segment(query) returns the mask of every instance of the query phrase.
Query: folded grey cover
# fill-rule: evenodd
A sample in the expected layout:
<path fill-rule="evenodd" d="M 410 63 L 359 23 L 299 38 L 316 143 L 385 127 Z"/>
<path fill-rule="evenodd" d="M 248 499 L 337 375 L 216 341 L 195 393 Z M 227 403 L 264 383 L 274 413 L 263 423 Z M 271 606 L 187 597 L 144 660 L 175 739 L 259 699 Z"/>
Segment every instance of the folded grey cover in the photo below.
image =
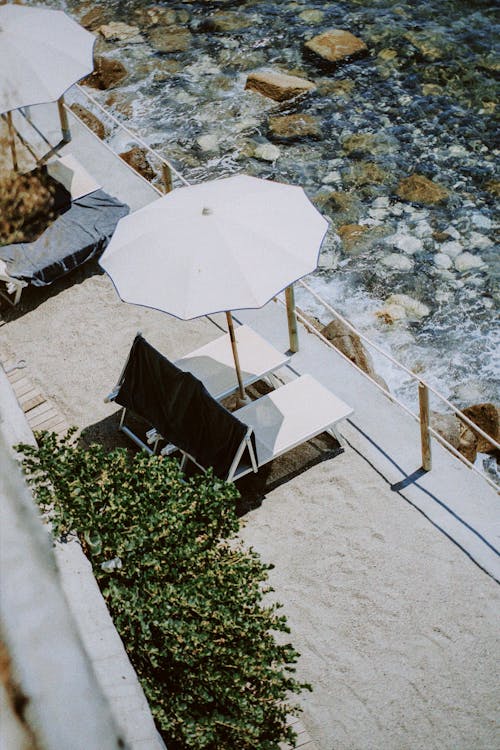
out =
<path fill-rule="evenodd" d="M 70 208 L 62 214 L 32 243 L 17 243 L 0 246 L 0 259 L 5 261 L 9 275 L 22 279 L 36 286 L 44 286 L 49 284 L 102 252 L 108 243 L 120 218 L 129 213 L 129 207 L 100 189 L 71 202 Z"/>

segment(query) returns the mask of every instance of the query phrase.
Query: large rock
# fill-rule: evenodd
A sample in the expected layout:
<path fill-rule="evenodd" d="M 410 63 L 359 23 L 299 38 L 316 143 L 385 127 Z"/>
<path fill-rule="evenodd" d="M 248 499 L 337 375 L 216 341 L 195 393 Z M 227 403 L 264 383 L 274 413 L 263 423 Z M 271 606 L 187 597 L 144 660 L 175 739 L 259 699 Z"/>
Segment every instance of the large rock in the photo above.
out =
<path fill-rule="evenodd" d="M 321 333 L 327 339 L 352 362 L 356 365 L 373 379 L 386 390 L 390 390 L 384 380 L 374 370 L 372 358 L 365 348 L 359 336 L 348 328 L 342 321 L 335 319 L 322 328 Z"/>
<path fill-rule="evenodd" d="M 217 32 L 232 32 L 247 28 L 253 24 L 251 17 L 234 11 L 217 11 L 202 23 L 202 28 L 205 30 Z"/>
<path fill-rule="evenodd" d="M 397 187 L 396 192 L 399 198 L 406 201 L 419 204 L 430 205 L 441 203 L 447 200 L 449 193 L 445 188 L 422 175 L 414 174 L 402 180 L 401 180 Z"/>
<path fill-rule="evenodd" d="M 499 407 L 492 403 L 487 402 L 470 406 L 462 410 L 464 414 L 480 428 L 498 442 L 500 442 L 500 411 Z M 482 436 L 477 435 L 477 451 L 483 453 L 497 453 L 496 448 Z"/>
<path fill-rule="evenodd" d="M 315 89 L 315 84 L 305 79 L 276 71 L 268 70 L 258 70 L 249 74 L 245 85 L 245 89 L 250 89 L 276 101 L 285 101 Z"/>
<path fill-rule="evenodd" d="M 281 141 L 292 141 L 307 138 L 322 139 L 322 134 L 318 120 L 313 116 L 305 114 L 291 114 L 293 115 L 276 116 L 270 117 L 268 123 L 270 136 Z"/>
<path fill-rule="evenodd" d="M 339 63 L 367 53 L 368 49 L 366 45 L 363 41 L 347 31 L 338 29 L 332 29 L 324 32 L 314 37 L 305 43 L 305 48 L 318 56 L 324 61 L 332 63 Z"/>
<path fill-rule="evenodd" d="M 121 61 L 103 56 L 97 56 L 94 60 L 94 69 L 93 73 L 83 79 L 82 83 L 97 89 L 104 90 L 115 87 L 119 84 L 127 77 L 128 73 L 127 69 Z"/>
<path fill-rule="evenodd" d="M 111 22 L 111 23 L 100 26 L 98 30 L 107 41 L 126 41 L 130 43 L 138 43 L 144 41 L 137 26 L 131 26 L 121 22 Z"/>
<path fill-rule="evenodd" d="M 82 26 L 90 31 L 95 31 L 102 25 L 108 22 L 110 18 L 110 11 L 101 7 L 94 6 L 80 18 L 80 23 Z"/>
<path fill-rule="evenodd" d="M 454 414 L 444 414 L 430 411 L 430 426 L 434 429 L 449 443 L 458 450 L 460 443 L 460 425 Z"/>
<path fill-rule="evenodd" d="M 72 110 L 78 118 L 82 120 L 100 139 L 104 139 L 106 134 L 105 126 L 95 115 L 86 108 L 76 102 L 70 105 Z"/>
<path fill-rule="evenodd" d="M 190 47 L 192 40 L 192 34 L 188 29 L 181 27 L 167 27 L 157 26 L 150 30 L 148 34 L 149 40 L 152 46 L 159 52 L 164 53 L 181 52 L 186 51 Z"/>
<path fill-rule="evenodd" d="M 156 174 L 154 170 L 149 163 L 147 157 L 148 153 L 146 149 L 134 146 L 127 151 L 120 153 L 119 156 L 137 172 L 150 182 L 155 178 Z"/>

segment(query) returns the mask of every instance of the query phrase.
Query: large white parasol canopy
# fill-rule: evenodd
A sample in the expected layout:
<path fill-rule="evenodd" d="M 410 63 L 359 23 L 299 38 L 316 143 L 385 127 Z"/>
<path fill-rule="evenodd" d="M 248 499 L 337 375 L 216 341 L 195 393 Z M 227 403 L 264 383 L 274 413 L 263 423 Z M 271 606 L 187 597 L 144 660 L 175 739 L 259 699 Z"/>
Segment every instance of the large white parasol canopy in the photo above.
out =
<path fill-rule="evenodd" d="M 308 199 L 302 188 L 243 175 L 239 175 L 177 189 L 130 215 L 121 219 L 109 244 L 99 262 L 111 278 L 122 301 L 162 310 L 184 320 L 226 310 L 232 334 L 231 310 L 261 307 L 280 291 L 316 268 L 321 244 L 329 224 Z M 236 368 L 240 374 L 235 350 Z"/>
<path fill-rule="evenodd" d="M 61 97 L 69 87 L 93 70 L 93 46 L 96 38 L 61 11 L 7 4 L 0 6 L 0 115 L 25 106 L 55 101 Z"/>

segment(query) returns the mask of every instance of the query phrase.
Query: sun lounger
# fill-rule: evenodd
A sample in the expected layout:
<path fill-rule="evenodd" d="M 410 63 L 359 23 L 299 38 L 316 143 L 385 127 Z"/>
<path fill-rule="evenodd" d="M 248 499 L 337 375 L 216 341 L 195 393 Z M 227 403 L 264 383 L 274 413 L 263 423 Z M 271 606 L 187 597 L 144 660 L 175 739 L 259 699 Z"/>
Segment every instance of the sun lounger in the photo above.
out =
<path fill-rule="evenodd" d="M 47 170 L 55 179 L 63 179 L 71 190 L 71 201 L 68 208 L 55 219 L 39 237 L 32 242 L 23 242 L 0 246 L 0 280 L 6 284 L 6 291 L 14 297 L 8 300 L 17 305 L 23 288 L 28 284 L 36 286 L 46 286 L 102 252 L 109 241 L 120 218 L 129 212 L 129 207 L 105 192 L 96 183 L 78 164 L 75 159 L 64 157 L 50 170 L 49 164 Z"/>
<path fill-rule="evenodd" d="M 259 467 L 324 431 L 335 431 L 337 423 L 352 414 L 352 409 L 309 375 L 303 375 L 236 411 L 231 413 L 210 395 L 201 382 L 190 373 L 179 369 L 138 335 L 135 339 L 121 379 L 119 391 L 115 398 L 116 402 L 131 409 L 153 424 L 164 438 L 177 446 L 183 455 L 183 464 L 190 460 L 203 469 L 212 467 L 216 475 L 227 481 L 234 481 L 249 473 L 258 471 Z"/>
<path fill-rule="evenodd" d="M 174 362 L 175 366 L 185 372 L 189 372 L 202 382 L 209 394 L 218 401 L 238 391 L 238 386 L 229 334 L 224 334 Z M 289 363 L 289 358 L 280 352 L 248 326 L 242 325 L 235 329 L 243 383 L 246 388 L 260 379 L 267 379 L 271 384 L 274 374 Z M 163 437 L 153 428 L 146 433 L 146 443 L 125 424 L 127 408 L 123 409 L 120 422 L 120 429 L 142 448 L 154 453 Z M 119 392 L 127 364 L 114 390 L 106 397 L 105 401 L 114 401 Z"/>

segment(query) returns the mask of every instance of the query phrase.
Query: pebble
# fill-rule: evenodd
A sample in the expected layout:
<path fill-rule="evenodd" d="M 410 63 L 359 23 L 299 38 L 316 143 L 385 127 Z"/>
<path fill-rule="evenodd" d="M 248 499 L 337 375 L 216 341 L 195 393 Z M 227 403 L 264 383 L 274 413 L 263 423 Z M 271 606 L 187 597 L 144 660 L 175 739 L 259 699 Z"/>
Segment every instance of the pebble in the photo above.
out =
<path fill-rule="evenodd" d="M 386 244 L 401 250 L 407 254 L 411 255 L 415 253 L 423 251 L 423 244 L 421 240 L 409 234 L 397 233 L 385 238 L 385 244 Z"/>
<path fill-rule="evenodd" d="M 493 246 L 494 243 L 486 236 L 477 232 L 472 232 L 468 239 L 468 246 L 478 249 L 487 249 Z"/>
<path fill-rule="evenodd" d="M 426 237 L 432 235 L 433 230 L 429 222 L 425 220 L 420 220 L 422 221 L 418 221 L 412 231 L 416 236 L 421 238 Z"/>
<path fill-rule="evenodd" d="M 454 239 L 458 240 L 461 236 L 457 229 L 452 225 L 450 225 L 445 228 L 444 232 Z"/>
<path fill-rule="evenodd" d="M 276 145 L 268 143 L 257 145 L 254 151 L 253 156 L 258 159 L 263 161 L 274 162 L 279 158 L 281 151 Z"/>
<path fill-rule="evenodd" d="M 439 268 L 445 269 L 449 269 L 452 265 L 452 261 L 449 255 L 442 253 L 435 253 L 433 260 L 435 265 Z"/>
<path fill-rule="evenodd" d="M 491 229 L 492 223 L 490 218 L 481 213 L 478 212 L 471 215 L 473 216 L 471 218 L 473 225 L 479 228 L 487 230 Z"/>
<path fill-rule="evenodd" d="M 467 271 L 475 268 L 479 268 L 485 266 L 484 262 L 480 256 L 475 256 L 468 252 L 464 252 L 455 258 L 454 264 L 456 269 L 461 273 L 463 273 Z"/>
<path fill-rule="evenodd" d="M 333 184 L 342 182 L 342 178 L 340 172 L 338 171 L 332 171 L 325 175 L 322 179 L 322 183 L 325 184 Z"/>
<path fill-rule="evenodd" d="M 401 255 L 397 253 L 393 253 L 382 258 L 382 264 L 388 267 L 396 270 L 405 271 L 409 271 L 413 269 L 414 265 L 413 261 L 409 258 L 405 256 Z"/>
<path fill-rule="evenodd" d="M 442 244 L 439 249 L 440 253 L 447 255 L 451 258 L 455 258 L 460 255 L 463 251 L 463 247 L 459 242 L 453 241 L 449 241 Z"/>

